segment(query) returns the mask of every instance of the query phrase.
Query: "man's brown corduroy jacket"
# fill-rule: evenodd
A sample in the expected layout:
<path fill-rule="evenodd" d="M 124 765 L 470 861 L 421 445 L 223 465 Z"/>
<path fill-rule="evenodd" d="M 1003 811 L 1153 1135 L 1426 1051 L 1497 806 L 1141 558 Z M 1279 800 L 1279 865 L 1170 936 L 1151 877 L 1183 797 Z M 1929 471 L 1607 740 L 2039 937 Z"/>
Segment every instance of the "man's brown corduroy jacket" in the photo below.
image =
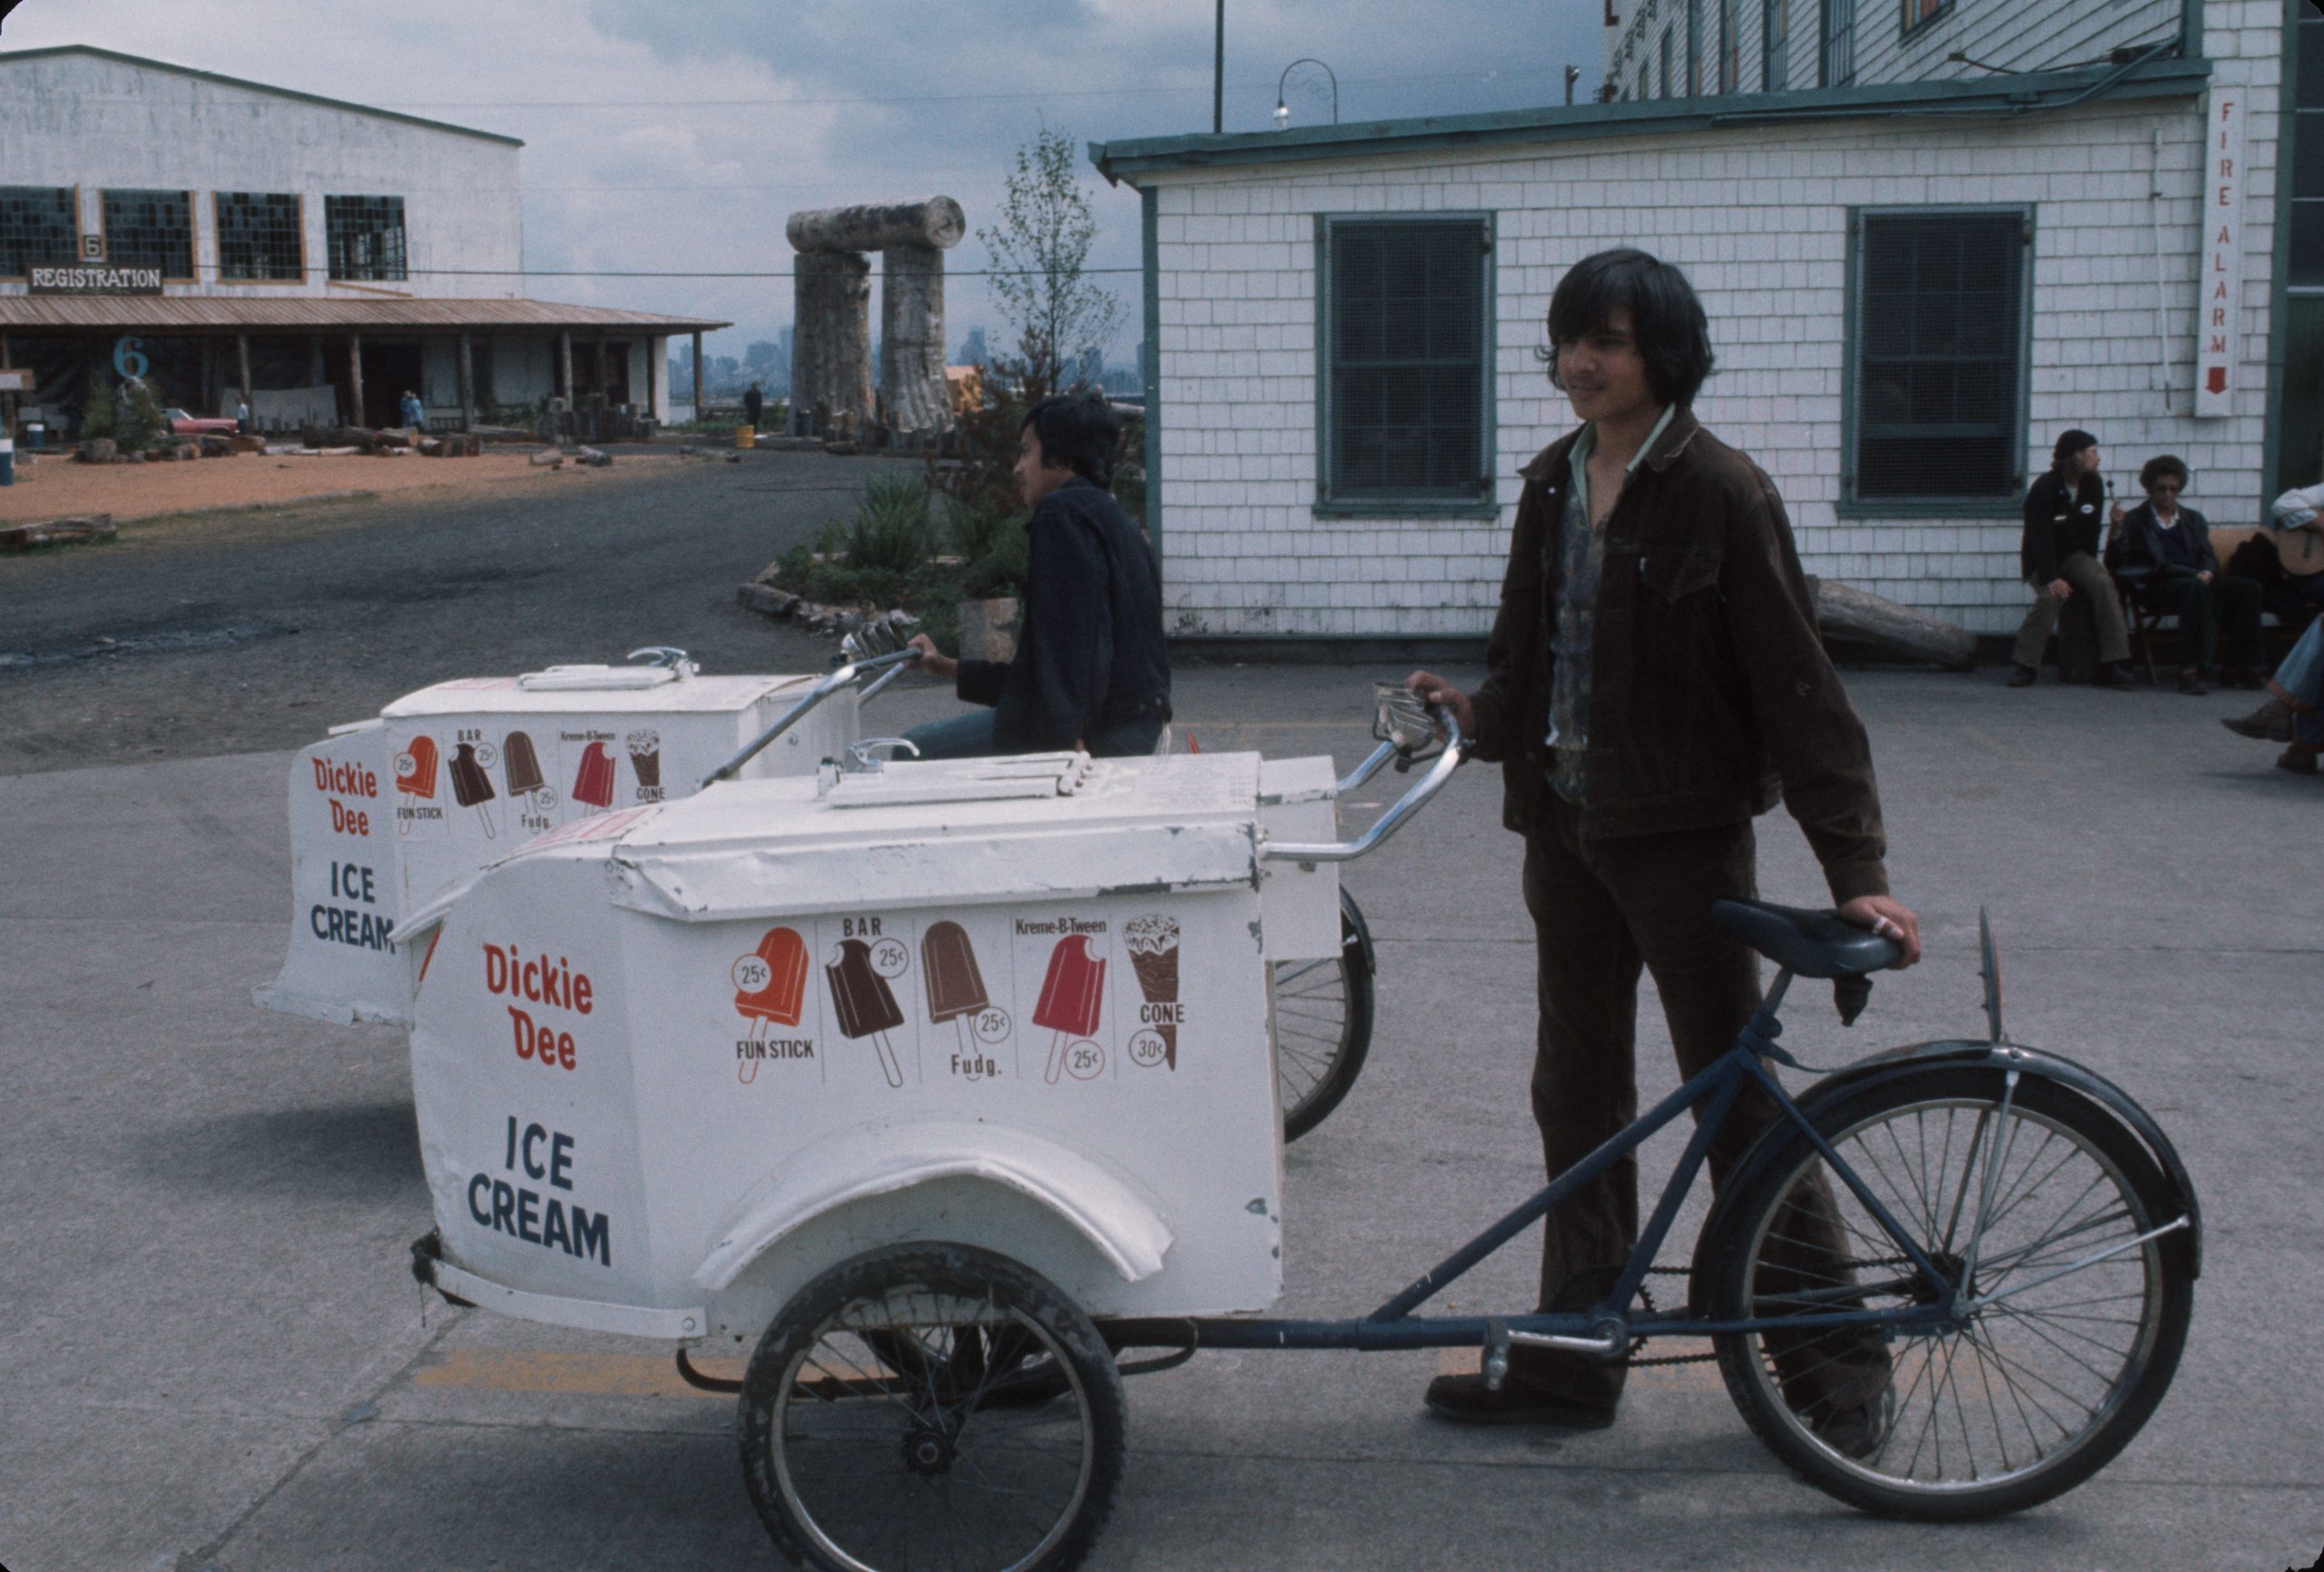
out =
<path fill-rule="evenodd" d="M 1886 892 L 1885 839 L 1866 734 L 1820 641 L 1780 498 L 1758 467 L 1705 431 L 1690 411 L 1679 410 L 1626 483 L 1608 522 L 1591 659 L 1582 834 L 1590 840 L 1643 835 L 1743 821 L 1784 801 L 1824 869 L 1835 902 Z M 1548 792 L 1547 726 L 1561 528 L 1574 432 L 1527 464 L 1499 613 L 1488 644 L 1489 678 L 1474 694 L 1477 757 L 1505 763 L 1504 820 L 1511 830 L 1528 830 Z"/>

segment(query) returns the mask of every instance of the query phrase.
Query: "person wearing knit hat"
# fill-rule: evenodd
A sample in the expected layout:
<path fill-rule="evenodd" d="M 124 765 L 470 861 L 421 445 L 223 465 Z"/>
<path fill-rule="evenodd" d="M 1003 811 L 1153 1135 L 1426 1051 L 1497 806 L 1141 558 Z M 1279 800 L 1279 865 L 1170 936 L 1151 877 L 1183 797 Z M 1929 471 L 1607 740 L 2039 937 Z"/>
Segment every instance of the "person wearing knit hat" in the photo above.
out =
<path fill-rule="evenodd" d="M 2095 623 L 2100 663 L 2093 681 L 2100 686 L 2122 689 L 2130 685 L 2128 633 L 2112 580 L 2099 561 L 2101 515 L 2107 499 L 2098 473 L 2102 457 L 2095 435 L 2075 427 L 2062 434 L 2054 446 L 2053 467 L 2029 487 L 2024 505 L 2020 570 L 2035 594 L 2016 637 L 2009 687 L 2033 685 L 2044 649 L 2065 603 L 2077 594 L 2086 596 Z"/>

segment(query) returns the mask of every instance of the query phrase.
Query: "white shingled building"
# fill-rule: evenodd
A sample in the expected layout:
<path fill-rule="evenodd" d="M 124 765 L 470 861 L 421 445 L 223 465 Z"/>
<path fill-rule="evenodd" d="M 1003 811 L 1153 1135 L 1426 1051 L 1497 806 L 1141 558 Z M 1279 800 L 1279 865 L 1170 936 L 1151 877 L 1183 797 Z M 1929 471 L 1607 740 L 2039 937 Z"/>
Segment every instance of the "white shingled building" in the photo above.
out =
<path fill-rule="evenodd" d="M 1481 634 L 1491 624 L 1523 463 L 1568 422 L 1536 359 L 1550 294 L 1569 263 L 1607 245 L 1636 244 L 1684 266 L 1705 300 L 1720 364 L 1697 406 L 1706 422 L 1767 467 L 1787 500 L 1806 567 L 1994 634 L 2014 627 L 2025 600 L 2015 569 L 2020 497 L 2064 427 L 2097 431 L 2125 488 L 2143 456 L 2175 451 L 2195 470 L 2189 499 L 2219 523 L 2252 523 L 2278 487 L 2317 480 L 2324 440 L 2324 146 L 2292 171 L 2279 157 L 2312 117 L 2324 133 L 2324 17 L 2312 0 L 1613 0 L 1603 102 L 1535 111 L 1096 144 L 1097 167 L 1141 191 L 1145 217 L 1149 488 L 1172 631 L 1179 635 L 1395 637 Z"/>

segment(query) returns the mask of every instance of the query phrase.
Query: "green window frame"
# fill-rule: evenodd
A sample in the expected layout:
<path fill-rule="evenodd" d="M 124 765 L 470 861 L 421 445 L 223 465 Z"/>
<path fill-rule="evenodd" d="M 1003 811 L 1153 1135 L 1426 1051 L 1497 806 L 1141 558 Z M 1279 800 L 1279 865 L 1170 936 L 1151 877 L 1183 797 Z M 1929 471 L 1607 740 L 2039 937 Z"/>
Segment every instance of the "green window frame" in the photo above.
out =
<path fill-rule="evenodd" d="M 1789 84 L 1790 9 L 1793 0 L 1762 0 L 1762 59 L 1761 91 L 1772 92 L 1787 90 Z"/>
<path fill-rule="evenodd" d="M 2024 482 L 2034 215 L 2029 206 L 2005 205 L 1851 209 L 1848 217 L 1842 472 L 1838 512 L 1845 516 L 1930 515 L 1984 517 L 2014 511 Z"/>
<path fill-rule="evenodd" d="M 1328 516 L 1494 516 L 1495 462 L 1493 215 L 1483 211 L 1316 215 L 1317 338 L 1317 513 Z"/>
<path fill-rule="evenodd" d="M 1943 19 L 1954 11 L 1955 0 L 1899 0 L 1901 14 L 1901 36 L 1910 38 L 1922 28 Z"/>
<path fill-rule="evenodd" d="M 1827 88 L 1850 84 L 1855 75 L 1855 36 L 1856 18 L 1856 0 L 1822 0 L 1819 19 L 1819 85 Z"/>

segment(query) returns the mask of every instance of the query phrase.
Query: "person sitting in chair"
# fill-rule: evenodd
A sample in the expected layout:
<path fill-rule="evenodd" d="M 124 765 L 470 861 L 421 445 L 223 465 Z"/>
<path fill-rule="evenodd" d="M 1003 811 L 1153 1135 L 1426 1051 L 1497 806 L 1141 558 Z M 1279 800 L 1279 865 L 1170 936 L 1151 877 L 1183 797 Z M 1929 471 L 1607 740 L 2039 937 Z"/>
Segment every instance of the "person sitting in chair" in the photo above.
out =
<path fill-rule="evenodd" d="M 2166 454 L 2148 460 L 2139 477 L 2148 499 L 2125 514 L 2117 506 L 2103 562 L 2117 580 L 2148 612 L 2173 614 L 2178 618 L 2181 659 L 2178 685 L 2181 693 L 2204 694 L 2224 624 L 2227 662 L 2220 678 L 2230 686 L 2256 688 L 2261 685 L 2261 585 L 2251 580 L 2222 574 L 2203 515 L 2179 503 L 2190 474 L 2182 460 Z"/>
<path fill-rule="evenodd" d="M 1143 532 L 1108 492 L 1120 427 L 1105 397 L 1090 393 L 1045 398 L 1030 407 L 1021 423 L 1016 474 L 1022 499 L 1032 508 L 1018 649 L 1012 661 L 957 660 L 942 655 L 925 634 L 911 639 L 921 671 L 954 681 L 961 700 L 990 708 L 914 727 L 905 734 L 923 759 L 960 758 L 1083 748 L 1098 757 L 1151 754 L 1171 717 L 1169 666 L 1163 634 L 1157 565 Z"/>

